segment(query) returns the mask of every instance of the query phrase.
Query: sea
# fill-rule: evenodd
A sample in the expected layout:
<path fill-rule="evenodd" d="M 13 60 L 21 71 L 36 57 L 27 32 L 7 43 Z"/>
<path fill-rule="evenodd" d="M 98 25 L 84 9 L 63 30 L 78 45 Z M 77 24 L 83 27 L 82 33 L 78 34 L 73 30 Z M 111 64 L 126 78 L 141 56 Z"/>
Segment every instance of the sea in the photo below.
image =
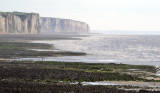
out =
<path fill-rule="evenodd" d="M 160 66 L 160 34 L 154 33 L 156 34 L 143 34 L 145 33 L 136 34 L 130 33 L 132 34 L 120 34 L 106 33 L 104 34 L 92 34 L 85 36 L 75 37 L 73 38 L 78 38 L 80 39 L 62 40 L 51 40 L 31 41 L 34 43 L 43 43 L 52 44 L 55 48 L 55 49 L 51 51 L 64 51 L 81 52 L 85 53 L 88 55 L 80 56 L 71 56 L 55 57 L 51 57 L 35 58 L 21 58 L 21 60 L 32 60 L 37 61 L 41 60 L 46 61 L 51 61 L 70 62 L 76 62 L 95 63 L 110 63 L 123 64 L 142 65 L 149 65 Z M 36 50 L 39 51 L 47 51 L 45 50 Z M 49 51 L 51 50 L 46 50 Z"/>

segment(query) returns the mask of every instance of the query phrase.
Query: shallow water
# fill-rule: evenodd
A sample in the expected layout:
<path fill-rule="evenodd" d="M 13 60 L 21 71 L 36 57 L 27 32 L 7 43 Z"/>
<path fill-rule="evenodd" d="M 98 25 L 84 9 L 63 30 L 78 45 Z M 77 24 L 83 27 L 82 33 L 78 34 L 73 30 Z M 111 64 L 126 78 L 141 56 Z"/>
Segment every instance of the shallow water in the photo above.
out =
<path fill-rule="evenodd" d="M 149 65 L 156 66 L 160 66 L 160 63 L 155 61 L 156 62 L 152 61 L 153 62 L 149 61 L 148 62 L 146 61 L 138 61 L 140 62 L 136 61 L 137 62 L 133 61 L 129 61 L 125 60 L 127 61 L 123 60 L 124 61 L 109 59 L 102 59 L 104 60 L 100 59 L 97 59 L 89 58 L 82 56 L 81 57 L 77 56 L 67 56 L 63 57 L 44 57 L 30 58 L 21 58 L 13 59 L 11 60 L 26 61 L 52 61 L 67 62 L 77 62 L 92 63 L 109 63 L 124 64 L 139 65 Z"/>
<path fill-rule="evenodd" d="M 79 62 L 98 63 L 121 63 L 125 64 L 144 65 L 149 65 L 160 66 L 160 39 L 158 35 L 146 35 L 148 36 L 140 35 L 139 36 L 133 35 L 134 36 L 128 35 L 91 35 L 93 36 L 85 37 L 81 37 L 80 36 L 81 40 L 57 40 L 37 41 L 33 41 L 33 43 L 44 43 L 53 44 L 55 48 L 56 47 L 58 51 L 60 50 L 65 51 L 84 52 L 88 54 L 87 56 L 73 56 L 57 57 L 53 57 L 33 58 L 22 58 L 19 60 L 32 60 L 37 61 L 41 60 L 46 61 L 54 61 L 73 62 Z M 57 51 L 55 50 L 54 50 L 52 51 Z"/>
<path fill-rule="evenodd" d="M 119 84 L 115 84 L 110 82 L 104 81 L 101 81 L 97 82 L 81 82 L 82 85 L 121 85 Z M 78 84 L 78 82 L 74 82 L 76 83 L 70 83 L 73 84 Z"/>
<path fill-rule="evenodd" d="M 145 87 L 150 87 L 155 88 L 153 87 L 158 88 L 160 87 L 160 83 L 158 82 L 143 82 L 129 81 L 100 81 L 98 82 L 81 82 L 82 85 L 104 85 L 108 86 L 106 85 L 110 86 L 110 85 L 114 86 L 118 85 L 125 86 L 132 86 Z M 73 84 L 78 84 L 78 82 L 74 83 L 70 83 Z"/>
<path fill-rule="evenodd" d="M 27 50 L 39 51 L 50 51 L 59 52 L 61 50 L 54 49 L 56 50 L 46 49 L 29 49 Z"/>

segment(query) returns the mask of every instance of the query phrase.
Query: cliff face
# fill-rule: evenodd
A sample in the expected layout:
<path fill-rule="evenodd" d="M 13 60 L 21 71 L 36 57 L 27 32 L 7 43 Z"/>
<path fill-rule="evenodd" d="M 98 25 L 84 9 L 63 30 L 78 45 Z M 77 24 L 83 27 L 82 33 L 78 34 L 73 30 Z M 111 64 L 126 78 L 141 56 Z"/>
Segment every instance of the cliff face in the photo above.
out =
<path fill-rule="evenodd" d="M 36 34 L 40 32 L 45 33 L 53 32 L 68 33 L 87 33 L 89 32 L 89 28 L 88 24 L 84 23 L 85 22 L 76 21 L 68 19 L 60 19 L 56 18 L 42 17 L 40 19 L 39 14 L 34 13 L 30 13 L 14 12 L 0 12 L 0 34 L 6 34 L 10 33 L 17 34 L 15 33 L 30 34 Z"/>
<path fill-rule="evenodd" d="M 89 32 L 89 28 L 88 24 L 87 24 L 83 22 L 76 21 L 68 19 L 63 19 L 53 18 L 41 17 L 40 20 L 41 28 L 41 32 L 44 33 L 51 32 L 55 32 L 70 33 L 87 33 Z"/>
<path fill-rule="evenodd" d="M 12 12 L 0 12 L 0 33 L 17 33 L 30 34 L 34 34 L 39 33 L 40 29 L 39 16 L 39 14 L 32 13 L 28 13 Z"/>

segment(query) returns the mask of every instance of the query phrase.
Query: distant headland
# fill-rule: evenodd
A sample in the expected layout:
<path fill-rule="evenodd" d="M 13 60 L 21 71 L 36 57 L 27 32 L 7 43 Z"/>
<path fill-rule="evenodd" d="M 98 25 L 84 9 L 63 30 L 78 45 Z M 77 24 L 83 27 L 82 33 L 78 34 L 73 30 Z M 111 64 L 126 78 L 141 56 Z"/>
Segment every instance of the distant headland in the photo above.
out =
<path fill-rule="evenodd" d="M 38 13 L 33 13 L 15 12 L 0 12 L 0 34 L 29 34 L 48 33 L 88 33 L 90 29 L 89 30 L 89 25 L 87 23 L 73 20 L 69 19 L 64 19 L 48 17 L 40 17 Z"/>

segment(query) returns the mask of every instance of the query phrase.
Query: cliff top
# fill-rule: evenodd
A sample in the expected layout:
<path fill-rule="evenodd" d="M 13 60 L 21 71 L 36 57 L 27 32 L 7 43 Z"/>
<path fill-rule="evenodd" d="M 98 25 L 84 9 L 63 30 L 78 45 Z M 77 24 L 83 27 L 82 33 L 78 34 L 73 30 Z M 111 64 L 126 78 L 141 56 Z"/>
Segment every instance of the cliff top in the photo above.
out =
<path fill-rule="evenodd" d="M 23 21 L 27 16 L 34 15 L 40 16 L 39 15 L 38 13 L 30 13 L 20 12 L 14 11 L 16 12 L 0 12 L 0 15 L 4 16 L 2 17 L 6 17 L 10 14 L 11 15 L 19 16 Z"/>
<path fill-rule="evenodd" d="M 1 12 L 0 10 L 0 14 L 6 15 L 9 14 L 13 14 L 19 16 L 27 15 L 31 14 L 36 15 L 40 15 L 37 13 L 30 13 L 20 12 L 14 11 L 16 12 Z"/>
<path fill-rule="evenodd" d="M 42 21 L 44 19 L 42 18 L 47 19 L 53 19 L 64 20 L 68 20 L 81 23 L 88 24 L 86 22 L 74 20 L 72 19 L 68 19 L 60 18 L 50 17 L 41 17 Z"/>

